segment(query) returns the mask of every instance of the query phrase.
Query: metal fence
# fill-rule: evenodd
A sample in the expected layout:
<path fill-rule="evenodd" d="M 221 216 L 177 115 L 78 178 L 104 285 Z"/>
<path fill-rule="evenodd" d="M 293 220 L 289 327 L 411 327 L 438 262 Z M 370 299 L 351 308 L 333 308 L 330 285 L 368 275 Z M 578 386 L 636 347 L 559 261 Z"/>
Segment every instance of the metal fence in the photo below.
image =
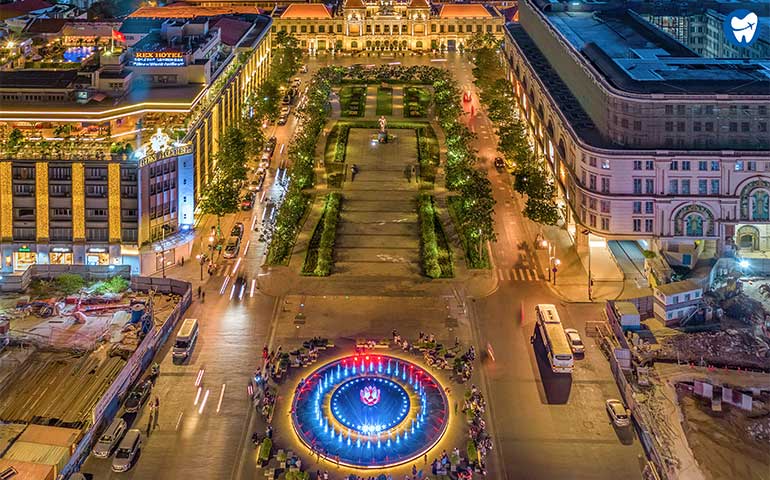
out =
<path fill-rule="evenodd" d="M 130 266 L 124 265 L 50 265 L 38 264 L 29 266 L 23 273 L 2 276 L 0 282 L 0 292 L 22 292 L 28 287 L 33 280 L 53 280 L 63 274 L 76 274 L 81 276 L 88 282 L 102 280 L 106 280 L 118 276 L 128 279 L 132 278 Z"/>
<path fill-rule="evenodd" d="M 69 462 L 63 469 L 59 478 L 64 478 L 77 471 L 82 463 L 87 457 L 102 427 L 112 421 L 119 408 L 120 402 L 132 384 L 137 381 L 176 326 L 191 303 L 192 299 L 192 287 L 190 283 L 177 280 L 145 277 L 133 277 L 131 281 L 131 289 L 139 291 L 154 291 L 158 293 L 172 293 L 182 296 L 180 301 L 161 327 L 152 329 L 145 337 L 105 393 L 95 405 L 92 414 L 92 424 L 84 434 Z"/>

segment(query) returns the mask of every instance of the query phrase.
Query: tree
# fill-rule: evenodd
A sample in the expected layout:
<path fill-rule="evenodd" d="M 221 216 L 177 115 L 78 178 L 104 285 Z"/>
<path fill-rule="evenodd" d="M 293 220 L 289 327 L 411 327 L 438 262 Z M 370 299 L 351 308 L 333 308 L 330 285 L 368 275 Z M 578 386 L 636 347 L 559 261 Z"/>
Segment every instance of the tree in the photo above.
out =
<path fill-rule="evenodd" d="M 557 222 L 559 217 L 558 208 L 551 198 L 551 200 L 545 200 L 534 198 L 528 198 L 525 205 L 523 212 L 524 215 L 531 220 L 546 225 L 555 225 Z"/>
<path fill-rule="evenodd" d="M 493 33 L 486 33 L 476 32 L 470 37 L 466 43 L 466 49 L 474 53 L 481 49 L 497 49 L 500 45 L 501 41 L 495 37 Z"/>
<path fill-rule="evenodd" d="M 258 157 L 264 147 L 265 137 L 260 119 L 255 116 L 248 115 L 244 115 L 239 126 L 244 136 L 245 143 L 245 151 L 248 157 Z"/>
<path fill-rule="evenodd" d="M 273 44 L 273 56 L 271 64 L 271 76 L 279 80 L 278 84 L 286 82 L 289 79 L 296 73 L 300 66 L 302 57 L 302 51 L 299 47 L 299 42 L 297 38 L 284 31 L 279 31 L 276 35 Z"/>
<path fill-rule="evenodd" d="M 240 187 L 238 183 L 222 175 L 217 174 L 203 189 L 202 196 L 200 203 L 200 211 L 204 214 L 209 214 L 217 216 L 217 230 L 221 232 L 221 217 L 227 214 L 235 213 L 239 211 L 240 197 Z"/>
<path fill-rule="evenodd" d="M 247 170 L 245 165 L 246 159 L 246 147 L 247 143 L 243 131 L 236 126 L 228 126 L 219 139 L 219 150 L 216 155 L 216 165 L 218 174 L 226 180 L 235 181 L 239 182 L 246 178 Z"/>
<path fill-rule="evenodd" d="M 18 128 L 14 128 L 9 135 L 6 144 L 6 149 L 12 153 L 16 153 L 21 147 L 24 141 L 24 136 L 22 132 Z"/>

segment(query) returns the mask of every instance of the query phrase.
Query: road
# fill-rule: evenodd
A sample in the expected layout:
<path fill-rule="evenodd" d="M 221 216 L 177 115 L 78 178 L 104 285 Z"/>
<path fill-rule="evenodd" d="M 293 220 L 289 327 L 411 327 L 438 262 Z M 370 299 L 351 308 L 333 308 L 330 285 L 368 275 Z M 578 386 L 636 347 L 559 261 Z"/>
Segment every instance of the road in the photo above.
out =
<path fill-rule="evenodd" d="M 479 154 L 492 182 L 497 202 L 496 220 L 498 240 L 491 249 L 500 284 L 497 290 L 487 298 L 468 301 L 467 318 L 460 322 L 468 327 L 463 336 L 471 337 L 478 346 L 492 345 L 496 362 L 483 361 L 474 378 L 488 397 L 489 426 L 496 444 L 487 467 L 493 479 L 640 478 L 639 456 L 644 454 L 633 432 L 614 430 L 602 406 L 605 398 L 619 396 L 607 363 L 592 339 L 586 337 L 585 322 L 598 319 L 601 306 L 590 304 L 564 305 L 547 286 L 542 271 L 525 246 L 533 240 L 520 213 L 521 206 L 511 194 L 509 178 L 493 170 L 491 160 L 495 155 L 493 129 L 483 112 L 469 122 L 478 137 Z M 333 310 L 345 308 L 344 333 L 350 336 L 373 329 L 368 312 L 391 312 L 392 318 L 404 317 L 433 323 L 436 330 L 444 329 L 436 298 L 412 299 L 401 308 L 391 299 L 371 298 L 337 307 L 331 299 L 291 299 L 291 304 L 324 305 L 323 324 L 298 332 L 290 324 L 293 313 L 284 312 L 284 299 L 267 298 L 249 287 L 260 271 L 264 249 L 247 227 L 248 252 L 240 251 L 239 260 L 225 262 L 204 284 L 206 303 L 195 302 L 186 316 L 201 319 L 201 336 L 189 365 L 172 365 L 167 349 L 159 354 L 162 372 L 154 392 L 160 398 L 160 428 L 149 436 L 135 468 L 119 477 L 142 479 L 212 478 L 225 479 L 255 478 L 256 473 L 249 438 L 256 422 L 246 395 L 246 382 L 254 370 L 263 344 L 303 340 L 306 336 L 325 334 L 332 337 L 341 331 Z M 556 303 L 565 326 L 577 328 L 586 342 L 587 354 L 577 361 L 572 378 L 551 374 L 543 354 L 528 341 L 534 329 L 534 304 Z M 453 56 L 443 62 L 431 57 L 403 57 L 380 59 L 411 64 L 431 62 L 451 69 L 462 86 L 471 86 L 470 66 L 464 58 Z M 118 477 L 109 471 L 109 461 L 91 458 L 82 469 L 100 479 Z M 223 221 L 223 231 L 239 220 L 250 227 L 255 217 L 261 218 L 263 205 L 251 212 L 244 212 Z M 295 125 L 293 120 L 285 127 L 276 128 L 278 166 L 281 144 L 286 144 Z M 204 407 L 195 404 L 195 379 L 204 369 L 202 395 L 210 393 Z M 240 273 L 247 279 L 242 300 L 230 282 Z M 340 64 L 371 63 L 375 58 L 341 57 L 335 61 Z M 403 328 L 431 330 L 430 324 L 405 324 Z M 135 424 L 146 428 L 147 407 Z M 324 60 L 310 59 L 311 74 Z M 197 278 L 197 264 L 186 273 Z M 273 186 L 269 195 L 277 195 L 281 188 Z M 377 325 L 385 333 L 391 326 Z M 181 270 L 171 275 L 185 276 Z M 474 103 L 474 112 L 482 110 Z"/>

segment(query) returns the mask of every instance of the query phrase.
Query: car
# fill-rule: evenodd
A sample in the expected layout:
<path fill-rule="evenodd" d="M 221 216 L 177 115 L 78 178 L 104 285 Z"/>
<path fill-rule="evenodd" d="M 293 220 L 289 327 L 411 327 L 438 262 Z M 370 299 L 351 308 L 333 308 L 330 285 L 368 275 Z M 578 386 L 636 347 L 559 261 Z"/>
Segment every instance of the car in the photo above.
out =
<path fill-rule="evenodd" d="M 585 348 L 581 338 L 577 330 L 572 328 L 568 328 L 564 330 L 564 331 L 570 344 L 573 354 L 585 354 Z"/>
<path fill-rule="evenodd" d="M 287 106 L 289 105 L 281 107 L 280 114 L 281 115 L 283 116 L 284 115 L 288 116 L 289 115 L 291 110 L 291 106 Z"/>
<path fill-rule="evenodd" d="M 244 232 L 244 224 L 240 222 L 237 222 L 233 227 L 230 234 L 232 236 L 242 237 L 242 236 Z"/>
<path fill-rule="evenodd" d="M 269 152 L 263 152 L 262 157 L 261 155 L 260 163 L 267 163 L 269 166 L 270 160 L 271 162 L 272 154 Z"/>
<path fill-rule="evenodd" d="M 224 249 L 223 257 L 229 259 L 235 258 L 238 253 L 240 245 L 240 237 L 231 237 L 228 241 Z"/>
<path fill-rule="evenodd" d="M 146 402 L 149 397 L 150 392 L 152 388 L 152 382 L 148 379 L 137 385 L 129 394 L 124 404 L 125 411 L 128 413 L 134 413 L 138 412 L 142 405 Z"/>
<path fill-rule="evenodd" d="M 283 116 L 280 116 L 276 124 L 281 126 L 286 124 L 288 119 L 287 116 L 281 115 Z"/>
<path fill-rule="evenodd" d="M 281 104 L 285 106 L 290 104 L 292 100 L 290 95 L 285 95 L 282 99 Z"/>
<path fill-rule="evenodd" d="M 95 457 L 100 458 L 108 458 L 123 437 L 126 432 L 127 424 L 123 418 L 118 417 L 111 423 L 103 433 L 95 445 L 92 452 Z"/>
<path fill-rule="evenodd" d="M 607 399 L 605 403 L 607 411 L 611 418 L 614 425 L 618 427 L 626 427 L 630 425 L 630 412 L 620 400 L 616 399 Z"/>
<path fill-rule="evenodd" d="M 505 169 L 505 162 L 503 158 L 501 157 L 495 157 L 494 160 L 494 164 L 495 168 L 499 171 L 501 171 Z"/>
<path fill-rule="evenodd" d="M 277 138 L 274 136 L 272 136 L 267 139 L 266 144 L 274 148 L 277 142 Z"/>
<path fill-rule="evenodd" d="M 261 191 L 263 187 L 265 179 L 264 170 L 263 168 L 259 174 L 258 174 L 256 179 L 251 181 L 248 188 L 252 192 Z"/>
<path fill-rule="evenodd" d="M 124 472 L 129 470 L 133 465 L 136 459 L 141 446 L 141 432 L 137 429 L 131 429 L 126 434 L 119 445 L 112 463 L 112 470 L 115 472 Z"/>
<path fill-rule="evenodd" d="M 250 192 L 243 197 L 241 203 L 241 209 L 245 211 L 247 210 L 251 210 L 253 208 L 255 201 L 256 193 L 252 192 Z"/>

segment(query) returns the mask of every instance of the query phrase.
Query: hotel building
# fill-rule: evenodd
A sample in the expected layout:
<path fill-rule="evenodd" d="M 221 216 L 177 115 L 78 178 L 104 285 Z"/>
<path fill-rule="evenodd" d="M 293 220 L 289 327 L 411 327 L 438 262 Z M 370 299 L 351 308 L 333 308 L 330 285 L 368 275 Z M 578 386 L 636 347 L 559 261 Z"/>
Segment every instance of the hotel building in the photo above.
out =
<path fill-rule="evenodd" d="M 730 254 L 738 250 L 743 255 L 770 250 L 770 62 L 766 59 L 718 59 L 703 57 L 644 19 L 624 2 L 601 4 L 539 0 L 524 0 L 519 3 L 520 24 L 507 24 L 504 51 L 510 78 L 538 155 L 542 156 L 551 168 L 558 186 L 564 222 L 583 253 L 588 245 L 613 240 L 638 240 L 646 248 L 662 253 L 672 265 L 694 266 L 699 256 Z"/>
<path fill-rule="evenodd" d="M 362 51 L 447 51 L 462 50 L 467 39 L 477 32 L 493 33 L 502 39 L 505 18 L 496 7 L 478 3 L 433 5 L 427 0 L 345 0 L 334 10 L 321 3 L 302 4 L 294 3 L 284 7 L 277 7 L 272 14 L 274 21 L 273 32 L 283 31 L 295 36 L 300 42 L 301 47 L 312 54 L 317 52 Z"/>
<path fill-rule="evenodd" d="M 196 198 L 213 170 L 219 135 L 227 125 L 240 118 L 243 102 L 267 75 L 270 61 L 270 18 L 252 9 L 210 9 L 201 7 L 141 8 L 124 21 L 113 38 L 73 47 L 54 39 L 38 48 L 22 42 L 6 43 L 1 54 L 16 55 L 15 69 L 0 71 L 0 266 L 2 272 L 22 271 L 34 263 L 130 264 L 135 273 L 152 273 L 191 254 Z"/>

